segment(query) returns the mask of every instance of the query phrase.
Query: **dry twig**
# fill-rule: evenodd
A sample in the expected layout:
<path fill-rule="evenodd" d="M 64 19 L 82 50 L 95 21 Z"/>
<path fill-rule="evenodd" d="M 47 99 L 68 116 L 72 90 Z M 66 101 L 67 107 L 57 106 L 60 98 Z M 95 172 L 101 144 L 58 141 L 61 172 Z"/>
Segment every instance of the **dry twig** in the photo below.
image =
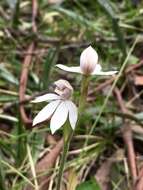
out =
<path fill-rule="evenodd" d="M 27 83 L 28 77 L 29 67 L 32 60 L 32 56 L 31 55 L 27 55 L 24 60 L 22 67 L 22 70 L 20 78 L 19 94 L 19 100 L 20 102 L 25 100 L 25 95 Z M 24 124 L 28 125 L 26 124 L 31 124 L 32 122 L 27 116 L 25 112 L 24 105 L 21 104 L 20 107 L 20 111 L 21 117 L 24 123 Z M 28 48 L 27 52 L 32 52 L 34 49 L 34 43 L 31 43 Z"/>
<path fill-rule="evenodd" d="M 133 183 L 134 186 L 137 179 L 137 171 L 136 160 L 134 148 L 133 142 L 132 131 L 128 121 L 126 120 L 124 120 L 124 126 L 123 126 L 121 131 L 122 133 L 125 144 L 127 147 L 128 159 L 131 175 Z M 129 111 L 126 108 L 124 103 L 120 92 L 118 88 L 116 87 L 114 90 L 116 96 L 120 107 L 123 113 L 127 113 Z"/>
<path fill-rule="evenodd" d="M 33 41 L 29 46 L 27 50 L 27 55 L 25 56 L 23 64 L 22 69 L 20 80 L 19 95 L 19 100 L 21 101 L 25 100 L 25 95 L 27 83 L 28 77 L 29 69 L 32 59 L 32 52 L 34 52 L 35 44 Z M 32 3 L 32 29 L 35 34 L 37 31 L 36 21 L 35 20 L 37 16 L 38 8 L 37 0 L 33 0 Z M 25 111 L 24 107 L 21 103 L 20 108 L 20 113 L 23 121 L 25 125 L 28 125 L 32 123 L 31 119 L 28 118 Z"/>
<path fill-rule="evenodd" d="M 37 176 L 41 174 L 43 174 L 50 170 L 54 165 L 63 147 L 63 139 L 61 139 L 54 147 L 50 152 L 51 153 L 47 153 L 37 164 L 35 170 L 36 168 L 36 172 Z M 40 188 L 39 190 L 47 190 L 48 188 L 48 186 L 50 178 L 48 174 L 44 175 L 40 175 L 42 176 L 38 177 L 38 181 Z M 33 190 L 31 186 L 27 186 L 25 190 Z"/>

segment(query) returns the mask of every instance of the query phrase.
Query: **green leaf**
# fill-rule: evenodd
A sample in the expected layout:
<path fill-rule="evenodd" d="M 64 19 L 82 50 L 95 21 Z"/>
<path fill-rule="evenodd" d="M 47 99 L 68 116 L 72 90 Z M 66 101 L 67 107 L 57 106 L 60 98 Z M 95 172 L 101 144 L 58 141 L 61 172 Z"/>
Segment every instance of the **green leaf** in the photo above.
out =
<path fill-rule="evenodd" d="M 29 134 L 28 138 L 28 142 L 31 146 L 31 152 L 34 163 L 36 163 L 36 162 L 39 157 L 40 152 L 44 147 L 45 138 L 43 138 L 44 136 L 44 132 L 39 133 L 39 131 L 38 133 L 39 129 L 32 129 L 34 130 L 30 133 L 32 134 Z M 37 130 L 37 134 L 36 132 Z"/>
<path fill-rule="evenodd" d="M 92 180 L 86 181 L 77 186 L 76 190 L 101 190 L 101 189 L 95 179 L 90 179 Z"/>
<path fill-rule="evenodd" d="M 107 0 L 97 0 L 100 5 L 108 14 L 108 16 L 109 14 L 111 18 L 116 18 L 116 16 L 114 15 L 116 15 L 109 1 Z"/>
<path fill-rule="evenodd" d="M 44 62 L 43 77 L 42 76 L 43 85 L 43 89 L 47 89 L 48 86 L 50 81 L 50 76 L 52 72 L 52 67 L 56 64 L 58 56 L 59 51 L 58 48 L 57 49 L 53 50 L 55 49 L 50 49 L 46 58 Z"/>
<path fill-rule="evenodd" d="M 0 164 L 0 190 L 6 190 L 7 189 L 5 183 L 5 171 L 1 163 Z M 1 157 L 0 155 L 0 159 L 3 159 Z M 1 152 L 0 151 L 0 153 L 1 153 Z"/>
<path fill-rule="evenodd" d="M 5 65 L 0 65 L 0 77 L 13 84 L 18 85 L 19 83 L 17 79 L 13 76 L 13 74 L 8 71 L 4 66 Z"/>
<path fill-rule="evenodd" d="M 16 126 L 16 129 L 15 134 L 18 136 L 16 146 L 17 157 L 16 160 L 16 166 L 18 167 L 22 165 L 20 164 L 22 164 L 24 160 L 27 155 L 26 145 L 27 141 L 27 136 L 24 135 L 26 131 L 25 130 L 24 126 L 23 126 L 20 118 L 19 116 L 19 121 Z"/>
<path fill-rule="evenodd" d="M 82 24 L 86 26 L 88 26 L 92 25 L 91 22 L 77 13 L 67 9 L 65 9 L 61 7 L 55 7 L 57 6 L 53 7 L 53 9 L 69 17 L 70 18 L 71 18 L 77 23 L 81 25 Z"/>

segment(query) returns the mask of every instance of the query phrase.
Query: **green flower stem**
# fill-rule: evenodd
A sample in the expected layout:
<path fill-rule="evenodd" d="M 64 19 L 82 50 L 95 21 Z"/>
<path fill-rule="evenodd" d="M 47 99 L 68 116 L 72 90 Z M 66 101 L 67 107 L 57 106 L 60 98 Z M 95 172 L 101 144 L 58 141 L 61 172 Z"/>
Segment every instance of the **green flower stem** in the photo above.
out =
<path fill-rule="evenodd" d="M 66 123 L 64 126 L 64 144 L 63 151 L 62 155 L 61 160 L 59 171 L 57 182 L 57 185 L 56 190 L 61 190 L 62 179 L 64 170 L 64 168 L 66 161 L 67 157 L 70 144 L 72 137 L 74 132 L 73 131 L 69 125 L 69 123 Z"/>
<path fill-rule="evenodd" d="M 90 82 L 90 76 L 84 75 L 82 76 L 81 89 L 80 93 L 81 93 L 79 101 L 79 105 L 78 116 L 79 114 L 78 118 L 77 129 L 79 128 L 82 116 L 83 112 L 84 114 L 86 103 L 88 92 L 89 80 Z M 80 154 L 80 158 L 82 158 L 82 156 L 83 156 L 85 152 L 83 148 L 83 152 Z"/>
<path fill-rule="evenodd" d="M 78 110 L 79 114 L 79 118 L 78 121 L 82 120 L 81 119 L 81 116 L 85 108 L 86 101 L 88 92 L 88 88 L 89 84 L 90 76 L 84 75 L 82 76 L 81 89 L 80 93 L 81 93 L 79 101 L 79 112 Z"/>
<path fill-rule="evenodd" d="M 64 141 L 63 154 L 62 154 L 60 166 L 59 171 L 58 177 L 56 190 L 61 190 L 62 177 L 63 177 L 64 168 L 66 161 L 67 157 L 70 144 L 72 138 L 74 133 L 71 128 L 68 122 L 64 125 Z M 79 102 L 79 117 L 77 125 L 78 126 L 80 119 L 85 107 L 86 101 L 88 90 L 89 81 L 90 77 L 85 75 L 83 75 L 82 79 L 81 90 L 81 94 Z"/>

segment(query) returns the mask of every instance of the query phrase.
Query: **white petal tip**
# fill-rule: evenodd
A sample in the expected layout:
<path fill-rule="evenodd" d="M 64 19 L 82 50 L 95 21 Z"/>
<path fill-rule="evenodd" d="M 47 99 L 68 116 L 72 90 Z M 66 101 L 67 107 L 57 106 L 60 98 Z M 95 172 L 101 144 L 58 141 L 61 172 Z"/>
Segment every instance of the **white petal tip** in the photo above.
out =
<path fill-rule="evenodd" d="M 39 122 L 39 120 L 37 120 L 36 116 L 35 119 L 33 121 L 32 126 L 35 126 L 43 122 L 45 121 L 40 122 L 42 121 Z"/>
<path fill-rule="evenodd" d="M 37 124 L 42 123 L 38 121 L 36 117 L 35 117 L 34 121 L 33 119 L 32 127 L 36 126 Z"/>
<path fill-rule="evenodd" d="M 109 71 L 109 75 L 113 75 L 119 72 L 117 71 Z M 107 73 L 108 73 L 108 72 L 107 71 Z"/>
<path fill-rule="evenodd" d="M 116 74 L 118 71 L 111 71 L 103 72 L 105 71 L 100 71 L 98 72 L 93 72 L 92 75 L 98 75 L 107 76 L 110 75 L 108 76 Z"/>
<path fill-rule="evenodd" d="M 73 67 L 69 67 L 61 64 L 57 64 L 56 67 L 60 68 L 62 70 L 69 72 L 78 73 L 82 74 L 82 72 L 80 68 L 80 67 L 75 66 Z"/>
<path fill-rule="evenodd" d="M 69 112 L 69 122 L 71 126 L 72 129 L 74 130 L 75 129 L 78 117 L 78 111 L 76 106 L 72 101 L 68 100 L 67 102 L 66 100 L 66 104 L 68 108 Z"/>
<path fill-rule="evenodd" d="M 57 64 L 56 67 L 60 68 L 60 69 L 65 71 L 69 71 L 70 68 L 66 66 L 61 64 Z"/>
<path fill-rule="evenodd" d="M 37 103 L 36 99 L 29 102 L 33 103 Z"/>
<path fill-rule="evenodd" d="M 38 122 L 33 120 L 32 126 L 34 126 L 38 124 Z"/>
<path fill-rule="evenodd" d="M 62 64 L 57 64 L 54 66 L 58 67 Z"/>
<path fill-rule="evenodd" d="M 51 129 L 51 133 L 53 136 L 56 131 L 52 130 Z"/>
<path fill-rule="evenodd" d="M 75 130 L 76 124 L 75 125 L 71 125 L 72 130 Z"/>
<path fill-rule="evenodd" d="M 77 123 L 77 118 L 78 116 L 76 114 L 74 121 L 72 121 L 74 122 L 70 121 L 71 127 L 74 131 Z"/>
<path fill-rule="evenodd" d="M 35 99 L 30 102 L 34 103 L 38 103 L 42 102 L 47 101 L 57 100 L 61 98 L 57 95 L 53 93 L 49 93 L 41 96 L 36 97 Z"/>
<path fill-rule="evenodd" d="M 60 64 L 56 64 L 58 65 L 54 65 L 57 67 L 63 70 L 65 70 L 63 68 L 67 67 L 67 66 Z"/>

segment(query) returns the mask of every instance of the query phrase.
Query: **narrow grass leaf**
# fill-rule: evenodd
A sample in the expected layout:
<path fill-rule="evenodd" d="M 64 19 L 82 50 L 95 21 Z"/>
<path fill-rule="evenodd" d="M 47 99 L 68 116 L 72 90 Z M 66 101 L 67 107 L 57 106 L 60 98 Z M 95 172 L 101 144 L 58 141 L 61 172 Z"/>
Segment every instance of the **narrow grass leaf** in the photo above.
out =
<path fill-rule="evenodd" d="M 12 73 L 7 70 L 3 65 L 0 65 L 0 77 L 4 79 L 6 79 L 4 80 L 13 84 L 18 85 L 19 84 L 18 80 L 14 77 Z"/>
<path fill-rule="evenodd" d="M 43 89 L 47 89 L 50 81 L 50 77 L 52 70 L 53 65 L 55 65 L 57 60 L 58 54 L 58 49 L 50 49 L 47 56 L 46 57 L 45 61 L 44 62 L 43 76 L 42 81 L 43 79 Z"/>
<path fill-rule="evenodd" d="M 32 174 L 33 176 L 35 186 L 35 190 L 39 190 L 39 188 L 36 174 L 34 163 L 31 153 L 31 151 L 29 146 L 27 143 L 27 151 L 30 165 Z"/>
<path fill-rule="evenodd" d="M 5 183 L 5 171 L 1 163 L 0 164 L 0 190 L 7 190 Z M 0 155 L 0 159 L 3 159 L 1 157 Z M 1 152 L 0 151 L 0 153 L 1 153 Z"/>
<path fill-rule="evenodd" d="M 24 178 L 22 179 L 26 181 L 24 182 L 26 182 L 31 185 L 31 186 L 35 188 L 35 185 L 25 176 L 19 171 L 8 163 L 3 160 L 0 160 L 0 162 L 6 166 L 10 169 L 15 173 L 18 175 L 22 178 Z"/>
<path fill-rule="evenodd" d="M 21 166 L 21 165 L 23 162 L 27 154 L 26 148 L 26 144 L 27 138 L 25 135 L 22 135 L 26 132 L 25 131 L 24 127 L 20 119 L 19 120 L 18 124 L 17 122 L 16 135 L 18 136 L 17 141 L 16 147 L 17 155 L 16 163 L 18 167 Z"/>

